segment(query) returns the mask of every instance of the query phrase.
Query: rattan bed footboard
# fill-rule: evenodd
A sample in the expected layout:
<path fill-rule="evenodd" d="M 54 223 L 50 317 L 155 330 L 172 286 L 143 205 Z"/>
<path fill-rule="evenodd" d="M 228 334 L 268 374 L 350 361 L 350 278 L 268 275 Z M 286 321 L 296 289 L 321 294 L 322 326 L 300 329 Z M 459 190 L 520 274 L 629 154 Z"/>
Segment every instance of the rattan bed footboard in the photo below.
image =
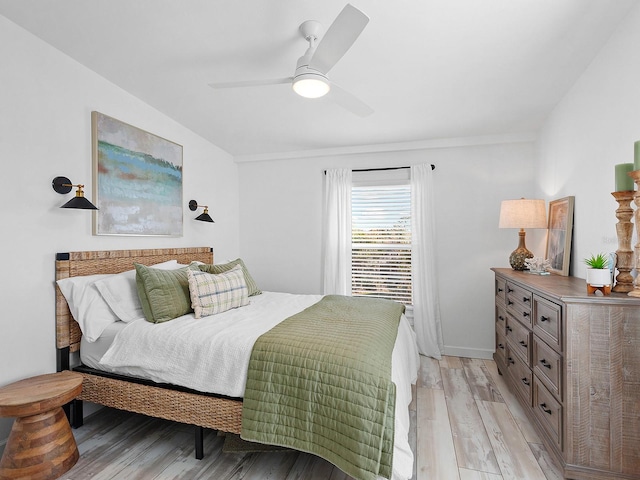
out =
<path fill-rule="evenodd" d="M 239 434 L 241 429 L 242 402 L 239 400 L 193 392 L 180 391 L 169 386 L 155 386 L 118 378 L 112 378 L 80 370 L 83 377 L 83 389 L 79 399 L 123 410 L 139 413 L 158 418 Z"/>
<path fill-rule="evenodd" d="M 78 368 L 83 377 L 83 390 L 78 399 L 154 417 L 240 434 L 242 405 L 242 400 L 214 396 L 167 385 L 157 386 L 137 380 L 93 373 L 88 369 Z M 213 263 L 213 253 L 210 247 L 195 247 L 191 248 L 70 252 L 56 254 L 56 280 L 75 276 L 105 273 L 114 274 L 133 269 L 134 262 L 149 265 L 175 259 L 184 264 L 194 261 Z M 72 316 L 64 297 L 56 285 L 56 338 L 58 371 L 72 368 L 70 357 L 71 353 L 79 351 L 81 336 L 80 328 Z M 78 426 L 82 421 L 81 403 L 74 410 L 75 419 L 73 423 Z M 200 451 L 202 442 L 200 429 Z"/>

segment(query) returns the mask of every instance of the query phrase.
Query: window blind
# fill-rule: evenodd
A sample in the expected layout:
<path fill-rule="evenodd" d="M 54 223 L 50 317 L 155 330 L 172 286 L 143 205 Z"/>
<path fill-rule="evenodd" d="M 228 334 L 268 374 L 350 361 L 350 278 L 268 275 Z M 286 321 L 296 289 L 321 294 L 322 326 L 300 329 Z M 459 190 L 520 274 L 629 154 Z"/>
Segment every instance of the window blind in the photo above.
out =
<path fill-rule="evenodd" d="M 411 191 L 409 185 L 352 186 L 352 296 L 369 296 L 394 300 L 408 305 L 412 304 L 411 263 Z"/>

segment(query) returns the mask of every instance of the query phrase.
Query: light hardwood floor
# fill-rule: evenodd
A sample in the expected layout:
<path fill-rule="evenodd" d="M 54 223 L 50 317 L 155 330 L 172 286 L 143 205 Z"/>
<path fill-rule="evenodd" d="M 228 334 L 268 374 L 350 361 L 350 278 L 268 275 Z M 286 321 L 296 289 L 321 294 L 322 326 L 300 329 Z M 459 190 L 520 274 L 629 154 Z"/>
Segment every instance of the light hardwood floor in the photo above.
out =
<path fill-rule="evenodd" d="M 411 408 L 412 427 L 409 441 L 416 454 L 413 480 L 562 480 L 561 476 L 515 398 L 507 389 L 493 361 L 447 357 L 440 361 L 423 357 L 421 369 Z M 205 433 L 205 459 L 194 459 L 194 432 L 192 427 L 110 409 L 105 409 L 85 420 L 84 426 L 74 431 L 81 457 L 77 464 L 61 478 L 72 480 L 144 479 L 223 480 L 269 479 L 274 480 L 347 480 L 352 479 L 329 463 L 311 455 L 293 452 L 231 454 L 222 452 L 223 439 L 210 430 Z"/>

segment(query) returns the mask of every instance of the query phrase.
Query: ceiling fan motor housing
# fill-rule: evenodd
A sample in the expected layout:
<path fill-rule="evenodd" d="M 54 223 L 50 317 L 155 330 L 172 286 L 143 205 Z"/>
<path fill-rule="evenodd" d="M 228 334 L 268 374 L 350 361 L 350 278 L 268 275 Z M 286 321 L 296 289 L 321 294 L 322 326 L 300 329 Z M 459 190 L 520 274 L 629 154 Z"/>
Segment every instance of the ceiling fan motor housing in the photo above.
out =
<path fill-rule="evenodd" d="M 309 67 L 309 64 L 315 50 L 314 48 L 309 48 L 305 54 L 298 59 L 295 73 L 293 78 L 292 87 L 296 93 L 307 98 L 318 98 L 323 96 L 330 91 L 330 84 L 326 75 L 319 71 Z"/>

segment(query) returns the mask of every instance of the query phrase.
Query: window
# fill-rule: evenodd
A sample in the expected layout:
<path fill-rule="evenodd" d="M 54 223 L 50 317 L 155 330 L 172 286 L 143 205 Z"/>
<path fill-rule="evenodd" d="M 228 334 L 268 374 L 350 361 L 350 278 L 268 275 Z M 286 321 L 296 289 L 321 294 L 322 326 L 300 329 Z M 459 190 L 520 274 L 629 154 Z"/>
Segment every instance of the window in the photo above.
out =
<path fill-rule="evenodd" d="M 392 185 L 354 185 L 352 189 L 352 295 L 385 298 L 398 301 L 407 305 L 412 304 L 411 257 L 411 186 L 405 183 Z"/>

